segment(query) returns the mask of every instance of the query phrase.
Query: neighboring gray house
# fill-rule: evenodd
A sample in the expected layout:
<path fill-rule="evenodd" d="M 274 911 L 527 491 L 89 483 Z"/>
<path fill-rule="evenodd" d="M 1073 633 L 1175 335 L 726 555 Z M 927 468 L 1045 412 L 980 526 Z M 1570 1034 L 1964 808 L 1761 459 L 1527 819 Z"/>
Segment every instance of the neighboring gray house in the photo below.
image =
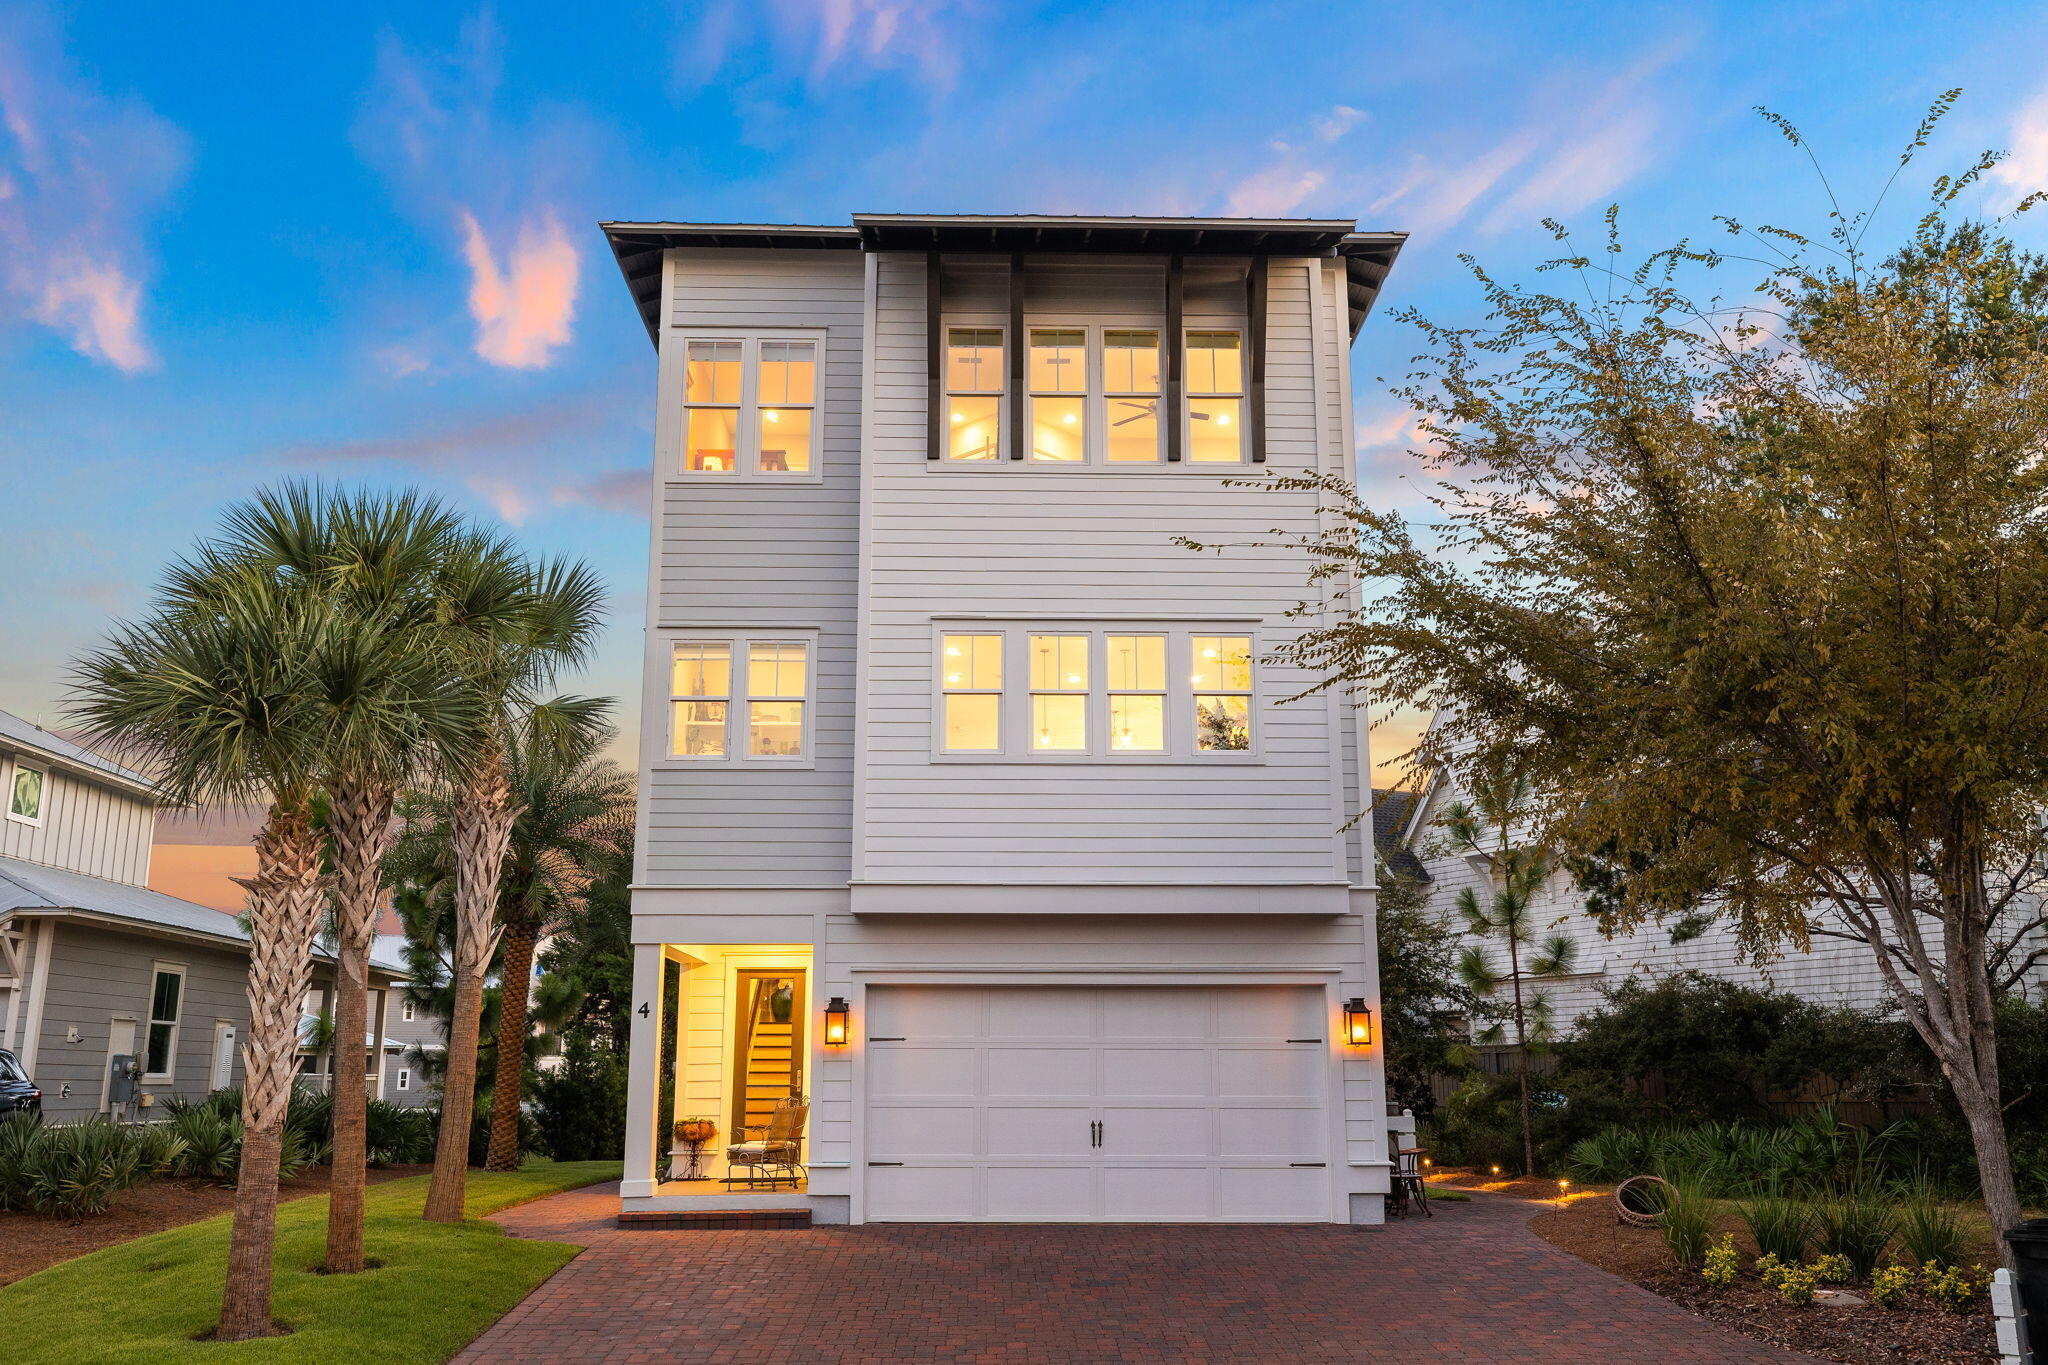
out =
<path fill-rule="evenodd" d="M 247 1028 L 246 978 L 249 941 L 234 916 L 152 890 L 146 884 L 158 800 L 146 778 L 9 713 L 0 714 L 0 921 L 0 1048 L 14 1052 L 44 1092 L 44 1114 L 57 1122 L 110 1111 L 135 1119 L 166 1095 L 196 1095 L 241 1081 L 240 1041 Z M 120 1056 L 135 1057 L 139 1071 L 136 1102 L 118 1108 L 109 1100 L 113 1063 Z M 373 1020 L 389 998 L 394 963 L 373 965 Z M 316 956 L 314 982 L 332 985 L 332 958 Z"/>
<path fill-rule="evenodd" d="M 806 1189 L 781 1198 L 820 1221 L 1371 1222 L 1381 1219 L 1391 1159 L 1381 1047 L 1366 1019 L 1378 996 L 1371 840 L 1347 818 L 1366 804 L 1366 729 L 1335 693 L 1288 703 L 1311 680 L 1278 652 L 1297 633 L 1350 610 L 1336 584 L 1310 586 L 1306 556 L 1262 540 L 1331 530 L 1313 490 L 1247 487 L 1262 474 L 1347 476 L 1354 468 L 1351 346 L 1404 239 L 1343 221 L 862 214 L 837 227 L 614 222 L 605 228 L 659 361 L 633 923 L 636 979 L 623 1205 L 631 1213 L 702 1209 L 733 1197 L 665 1181 L 673 1134 L 655 1131 L 664 1053 L 675 1055 L 674 1114 L 716 1122 L 713 1175 L 735 1130 L 761 1128 L 779 1100 L 807 1095 Z M 679 1027 L 661 1036 L 671 988 Z"/>

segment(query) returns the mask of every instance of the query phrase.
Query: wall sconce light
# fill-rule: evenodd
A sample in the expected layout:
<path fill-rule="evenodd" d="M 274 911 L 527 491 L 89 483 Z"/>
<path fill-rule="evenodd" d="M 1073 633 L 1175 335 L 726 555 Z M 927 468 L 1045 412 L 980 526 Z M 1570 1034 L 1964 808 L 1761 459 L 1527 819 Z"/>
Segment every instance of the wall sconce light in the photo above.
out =
<path fill-rule="evenodd" d="M 1353 1047 L 1368 1047 L 1374 1042 L 1372 1011 L 1366 1006 L 1362 997 L 1353 997 L 1344 1004 L 1344 1026 L 1346 1042 Z"/>
<path fill-rule="evenodd" d="M 844 997 L 831 997 L 824 1013 L 825 1023 L 824 1042 L 827 1047 L 844 1047 L 848 1042 L 850 1030 L 850 1007 Z"/>

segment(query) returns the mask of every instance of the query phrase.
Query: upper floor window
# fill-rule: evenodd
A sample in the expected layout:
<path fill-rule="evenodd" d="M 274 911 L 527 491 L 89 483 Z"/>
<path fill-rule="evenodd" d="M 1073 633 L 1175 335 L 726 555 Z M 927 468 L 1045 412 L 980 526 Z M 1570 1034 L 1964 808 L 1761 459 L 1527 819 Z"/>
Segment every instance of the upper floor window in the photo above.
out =
<path fill-rule="evenodd" d="M 814 475 L 817 467 L 820 341 L 817 337 L 742 336 L 684 337 L 681 472 L 688 476 L 773 478 Z"/>
<path fill-rule="evenodd" d="M 1038 758 L 1119 757 L 1203 760 L 1209 755 L 1254 752 L 1255 652 L 1252 635 L 1213 633 L 1196 628 L 1116 627 L 1097 629 L 942 629 L 937 636 L 938 711 L 934 749 L 944 755 Z M 1016 689 L 1005 688 L 1005 676 L 1023 679 Z"/>
<path fill-rule="evenodd" d="M 42 822 L 47 774 L 45 769 L 33 767 L 16 758 L 12 763 L 8 781 L 6 813 L 9 819 L 29 824 L 38 824 Z"/>
<path fill-rule="evenodd" d="M 669 757 L 705 761 L 805 759 L 809 752 L 811 645 L 807 639 L 746 637 L 677 641 L 672 650 Z"/>
<path fill-rule="evenodd" d="M 1013 397 L 1007 393 L 1006 334 L 999 326 L 951 326 L 946 329 L 945 387 L 947 415 L 944 463 L 1007 463 L 1005 403 L 1024 403 L 1025 464 L 1041 466 L 1157 466 L 1166 464 L 1165 417 L 1182 423 L 1187 463 L 1243 463 L 1245 450 L 1244 417 L 1246 388 L 1241 331 L 1234 329 L 1196 329 L 1185 332 L 1183 395 L 1179 414 L 1164 414 L 1162 330 L 1148 327 L 1036 324 L 1025 328 L 1025 392 Z"/>

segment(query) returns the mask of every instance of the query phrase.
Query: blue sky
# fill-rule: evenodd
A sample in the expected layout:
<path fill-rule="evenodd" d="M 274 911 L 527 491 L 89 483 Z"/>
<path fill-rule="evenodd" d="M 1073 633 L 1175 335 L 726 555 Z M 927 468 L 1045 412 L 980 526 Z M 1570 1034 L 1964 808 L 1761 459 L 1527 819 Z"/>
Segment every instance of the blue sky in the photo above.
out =
<path fill-rule="evenodd" d="M 1441 320 L 1473 320 L 1476 294 L 1456 261 L 1463 251 L 1514 277 L 1548 254 L 1545 214 L 1592 227 L 1612 199 L 1644 248 L 1710 232 L 1713 213 L 1813 221 L 1819 194 L 1809 166 L 1750 111 L 1766 103 L 1803 126 L 1849 201 L 1868 200 L 1929 100 L 1952 85 L 1967 92 L 1910 186 L 1988 146 L 2014 151 L 1974 206 L 1993 214 L 2048 177 L 2048 9 L 2021 5 L 1015 4 L 856 0 L 606 6 L 26 5 L 0 0 L 0 676 L 0 709 L 55 715 L 66 661 L 143 603 L 159 566 L 206 529 L 224 502 L 286 474 L 431 487 L 547 551 L 584 555 L 615 584 L 612 627 L 587 688 L 630 696 L 636 685 L 646 532 L 642 500 L 653 409 L 652 353 L 594 224 L 602 218 L 841 222 L 853 211 L 1314 215 L 1415 234 L 1357 350 L 1362 480 L 1376 498 L 1411 501 L 1404 414 L 1374 377 L 1402 372 L 1416 339 L 1388 313 L 1412 305 Z"/>

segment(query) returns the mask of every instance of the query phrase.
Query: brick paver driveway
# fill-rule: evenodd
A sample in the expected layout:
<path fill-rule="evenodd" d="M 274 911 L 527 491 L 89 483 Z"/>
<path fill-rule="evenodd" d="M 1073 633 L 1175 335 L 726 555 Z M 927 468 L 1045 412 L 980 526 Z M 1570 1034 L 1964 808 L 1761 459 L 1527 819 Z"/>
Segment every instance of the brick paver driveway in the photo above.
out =
<path fill-rule="evenodd" d="M 1514 1363 L 1731 1362 L 1788 1365 L 1808 1360 L 1729 1333 L 1545 1244 L 1525 1227 L 1533 1206 L 1495 1198 L 1439 1206 L 1439 1217 L 1377 1227 L 876 1225 L 791 1231 L 618 1230 L 614 1186 L 595 1186 L 504 1212 L 496 1219 L 517 1235 L 577 1242 L 589 1248 L 457 1358 L 477 1362 L 731 1362 L 735 1365 L 925 1361 L 998 1362 L 1463 1362 Z"/>

